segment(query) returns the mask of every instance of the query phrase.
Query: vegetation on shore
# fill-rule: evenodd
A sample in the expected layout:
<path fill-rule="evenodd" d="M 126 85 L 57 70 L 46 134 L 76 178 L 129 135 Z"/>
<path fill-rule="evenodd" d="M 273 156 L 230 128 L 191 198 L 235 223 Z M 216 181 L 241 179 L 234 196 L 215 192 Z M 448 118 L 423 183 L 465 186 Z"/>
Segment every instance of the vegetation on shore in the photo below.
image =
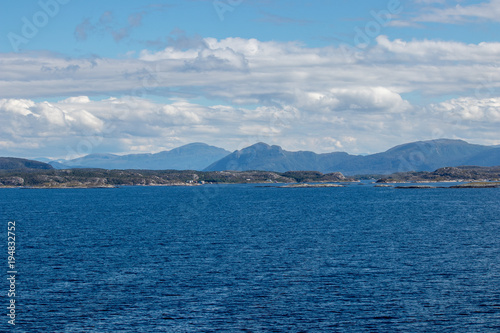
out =
<path fill-rule="evenodd" d="M 282 173 L 262 171 L 247 171 L 243 172 L 225 171 L 218 171 L 210 172 L 166 170 L 162 171 L 146 170 L 115 170 L 93 169 L 71 169 L 67 170 L 6 170 L 0 171 L 0 187 L 32 187 L 55 188 L 96 187 L 137 186 L 154 186 L 197 185 L 211 183 L 224 184 L 247 183 L 285 183 L 308 182 L 321 182 L 354 181 L 354 179 L 346 179 L 341 173 L 325 174 L 317 172 L 290 172 Z"/>

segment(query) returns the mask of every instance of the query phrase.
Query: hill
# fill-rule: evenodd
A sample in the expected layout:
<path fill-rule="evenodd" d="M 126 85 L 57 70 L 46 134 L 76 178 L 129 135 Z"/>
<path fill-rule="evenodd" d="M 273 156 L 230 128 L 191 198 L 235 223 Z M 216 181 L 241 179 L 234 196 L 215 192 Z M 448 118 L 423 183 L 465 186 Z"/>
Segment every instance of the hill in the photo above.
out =
<path fill-rule="evenodd" d="M 292 152 L 286 151 L 278 146 L 271 146 L 264 143 L 259 143 L 238 151 L 236 151 L 206 168 L 205 171 L 214 171 L 231 170 L 235 171 L 258 170 L 272 171 L 279 172 L 312 170 L 322 172 L 334 172 L 337 170 L 326 170 L 325 163 L 323 155 L 307 151 Z M 331 155 L 333 159 L 341 161 L 350 155 L 346 153 L 332 153 L 327 155 Z"/>
<path fill-rule="evenodd" d="M 54 168 L 49 164 L 37 161 L 25 159 L 17 158 L 4 157 L 0 157 L 0 170 L 49 170 Z"/>
<path fill-rule="evenodd" d="M 379 183 L 415 182 L 428 182 L 451 181 L 480 181 L 484 180 L 495 181 L 500 181 L 500 166 L 492 167 L 464 166 L 459 167 L 444 167 L 431 172 L 405 172 L 392 174 L 377 181 Z"/>
<path fill-rule="evenodd" d="M 339 166 L 339 171 L 348 174 L 388 174 L 396 172 L 415 171 L 432 171 L 442 167 L 451 167 L 463 165 L 477 165 L 471 162 L 474 156 L 489 151 L 493 147 L 471 144 L 461 140 L 438 139 L 440 140 L 421 141 L 400 145 L 390 149 L 385 152 L 364 156 L 354 160 L 350 161 Z"/>

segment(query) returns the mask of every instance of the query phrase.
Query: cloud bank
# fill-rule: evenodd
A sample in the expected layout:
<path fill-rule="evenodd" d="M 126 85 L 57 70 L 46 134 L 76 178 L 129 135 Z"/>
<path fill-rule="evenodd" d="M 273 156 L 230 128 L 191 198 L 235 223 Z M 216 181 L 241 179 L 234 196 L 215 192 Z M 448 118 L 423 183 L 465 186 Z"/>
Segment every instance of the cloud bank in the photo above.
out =
<path fill-rule="evenodd" d="M 158 52 L 144 51 L 136 58 L 118 59 L 99 58 L 79 59 L 64 58 L 53 54 L 0 54 L 0 88 L 6 98 L 0 100 L 0 116 L 5 128 L 0 137 L 0 148 L 9 153 L 34 156 L 51 150 L 56 157 L 66 157 L 67 153 L 157 151 L 196 141 L 202 141 L 234 150 L 261 141 L 279 144 L 290 150 L 306 149 L 321 152 L 336 150 L 346 150 L 353 153 L 375 152 L 399 143 L 426 138 L 450 137 L 488 144 L 500 144 L 497 138 L 500 82 L 494 78 L 500 77 L 500 43 L 469 44 L 454 42 L 419 40 L 393 40 L 379 35 L 374 46 L 360 52 L 342 47 L 309 48 L 297 43 L 264 42 L 254 39 L 232 38 L 222 39 L 206 38 L 168 47 Z M 81 144 L 89 137 L 98 138 L 99 144 Z M 55 102 L 45 102 L 54 96 L 66 96 Z M 116 98 L 90 98 L 85 96 L 116 96 Z M 419 104 L 415 103 L 412 95 L 418 95 Z M 453 96 L 445 100 L 437 100 L 441 96 Z M 77 146 L 92 146 L 84 151 Z"/>

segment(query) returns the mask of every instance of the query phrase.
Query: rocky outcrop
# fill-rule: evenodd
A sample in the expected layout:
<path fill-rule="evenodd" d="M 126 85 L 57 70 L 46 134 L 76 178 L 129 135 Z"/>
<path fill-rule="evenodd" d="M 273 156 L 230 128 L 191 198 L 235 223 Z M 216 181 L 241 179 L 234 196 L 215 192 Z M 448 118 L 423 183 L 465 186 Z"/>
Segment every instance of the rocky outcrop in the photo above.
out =
<path fill-rule="evenodd" d="M 13 176 L 15 177 L 8 177 L 0 178 L 0 185 L 7 186 L 23 186 L 25 182 L 23 178 Z"/>
<path fill-rule="evenodd" d="M 486 180 L 495 181 L 500 180 L 500 167 L 486 167 L 464 166 L 462 167 L 444 167 L 432 172 L 415 172 L 397 173 L 381 179 L 376 182 L 381 183 L 413 182 L 433 182 L 456 181 L 475 181 Z"/>
<path fill-rule="evenodd" d="M 341 187 L 345 187 L 344 185 L 336 184 L 306 184 L 302 183 L 300 184 L 288 184 L 290 185 L 278 186 L 281 188 L 331 188 L 335 187 L 336 188 Z"/>

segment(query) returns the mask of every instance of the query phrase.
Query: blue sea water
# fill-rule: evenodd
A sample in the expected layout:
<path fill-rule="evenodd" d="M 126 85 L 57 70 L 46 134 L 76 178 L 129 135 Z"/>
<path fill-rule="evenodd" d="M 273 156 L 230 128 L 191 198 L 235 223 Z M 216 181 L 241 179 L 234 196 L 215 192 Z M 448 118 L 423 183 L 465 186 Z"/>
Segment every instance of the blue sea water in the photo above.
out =
<path fill-rule="evenodd" d="M 353 185 L 343 188 L 288 189 L 245 185 L 208 186 L 199 187 L 126 187 L 114 189 L 0 189 L 0 222 L 4 224 L 0 246 L 5 263 L 2 297 L 1 331 L 13 330 L 7 323 L 7 221 L 16 220 L 16 256 L 18 273 L 16 288 L 16 331 L 23 332 L 490 332 L 500 332 L 500 189 L 432 189 L 402 190 Z"/>

